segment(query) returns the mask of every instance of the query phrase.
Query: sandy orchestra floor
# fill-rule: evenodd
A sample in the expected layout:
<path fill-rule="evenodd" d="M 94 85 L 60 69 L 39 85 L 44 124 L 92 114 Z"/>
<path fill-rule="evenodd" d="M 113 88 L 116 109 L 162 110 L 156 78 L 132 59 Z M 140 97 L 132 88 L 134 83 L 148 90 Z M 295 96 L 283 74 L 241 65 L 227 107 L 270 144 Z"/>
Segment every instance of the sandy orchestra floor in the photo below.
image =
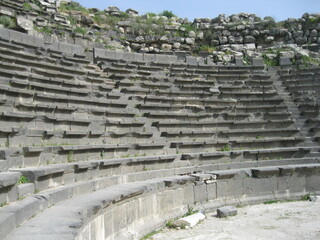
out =
<path fill-rule="evenodd" d="M 208 213 L 206 220 L 191 229 L 181 230 L 177 230 L 164 228 L 161 232 L 148 239 L 157 240 L 175 240 L 179 239 L 188 240 L 283 240 L 320 240 L 320 198 L 315 202 L 302 201 L 268 204 L 261 204 L 252 206 L 248 206 L 238 209 L 238 216 L 222 219 L 216 218 L 214 213 Z"/>

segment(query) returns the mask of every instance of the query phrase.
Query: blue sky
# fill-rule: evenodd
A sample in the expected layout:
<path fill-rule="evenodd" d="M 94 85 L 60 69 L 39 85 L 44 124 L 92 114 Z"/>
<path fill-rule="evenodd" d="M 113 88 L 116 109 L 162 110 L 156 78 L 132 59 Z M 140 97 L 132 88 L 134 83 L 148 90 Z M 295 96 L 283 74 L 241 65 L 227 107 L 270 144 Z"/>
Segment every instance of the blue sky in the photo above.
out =
<path fill-rule="evenodd" d="M 197 17 L 207 17 L 212 18 L 218 16 L 221 12 L 229 15 L 242 12 L 254 13 L 261 17 L 270 16 L 274 17 L 277 21 L 284 20 L 290 17 L 299 18 L 306 12 L 313 13 L 320 13 L 320 0 L 73 0 L 77 1 L 86 7 L 95 7 L 102 10 L 110 6 L 116 6 L 120 8 L 120 10 L 124 11 L 129 8 L 132 8 L 139 11 L 140 14 L 151 12 L 159 13 L 163 10 L 170 10 L 180 17 L 188 17 L 190 21 Z"/>

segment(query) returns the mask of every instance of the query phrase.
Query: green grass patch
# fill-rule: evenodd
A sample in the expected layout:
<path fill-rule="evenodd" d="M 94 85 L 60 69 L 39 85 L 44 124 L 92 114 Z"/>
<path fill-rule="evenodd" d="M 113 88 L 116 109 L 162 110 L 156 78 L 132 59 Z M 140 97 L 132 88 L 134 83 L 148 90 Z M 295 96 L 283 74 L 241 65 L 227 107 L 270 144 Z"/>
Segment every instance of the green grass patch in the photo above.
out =
<path fill-rule="evenodd" d="M 4 28 L 8 28 L 11 29 L 16 27 L 16 23 L 15 20 L 10 17 L 6 16 L 0 16 L 0 24 L 4 26 Z"/>
<path fill-rule="evenodd" d="M 271 200 L 263 202 L 263 204 L 267 204 L 265 205 L 271 204 L 280 203 L 280 201 L 278 200 Z"/>
<path fill-rule="evenodd" d="M 74 30 L 74 32 L 79 34 L 86 35 L 88 31 L 87 29 L 77 26 Z"/>
<path fill-rule="evenodd" d="M 226 144 L 228 145 L 226 145 L 219 150 L 221 151 L 231 151 L 231 149 L 230 145 Z"/>
<path fill-rule="evenodd" d="M 188 32 L 192 31 L 196 32 L 198 30 L 195 28 L 196 27 L 190 24 L 184 24 L 179 26 L 181 27 L 179 28 L 185 28 L 186 32 Z"/>
<path fill-rule="evenodd" d="M 72 16 L 68 16 L 67 19 L 70 23 L 70 25 L 76 25 L 78 21 L 77 20 L 76 18 Z"/>
<path fill-rule="evenodd" d="M 146 235 L 139 240 L 146 240 L 152 238 L 152 236 L 153 236 L 159 233 L 160 231 L 161 233 L 161 230 L 158 230 L 154 231 Z"/>
<path fill-rule="evenodd" d="M 94 15 L 93 19 L 96 24 L 100 25 L 104 23 L 105 23 L 105 19 L 106 18 L 102 17 L 104 15 L 102 13 L 98 13 Z"/>
<path fill-rule="evenodd" d="M 23 5 L 23 10 L 28 11 L 32 11 L 33 8 L 32 7 L 30 3 L 28 2 L 24 2 Z"/>
<path fill-rule="evenodd" d="M 174 221 L 173 220 L 169 220 L 169 222 L 168 220 L 165 226 L 168 227 L 166 228 L 173 229 L 177 227 L 174 225 Z"/>
<path fill-rule="evenodd" d="M 301 59 L 303 63 L 303 64 L 305 67 L 310 66 L 319 66 L 320 64 L 320 59 L 315 58 L 308 56 L 302 56 Z"/>
<path fill-rule="evenodd" d="M 53 32 L 51 27 L 36 27 L 35 25 L 34 29 L 35 31 L 47 34 L 52 34 L 52 32 Z"/>
<path fill-rule="evenodd" d="M 308 194 L 301 196 L 301 198 L 299 199 L 295 199 L 279 200 L 271 200 L 263 202 L 263 204 L 270 204 L 281 203 L 290 202 L 305 201 L 310 201 L 310 199 L 311 195 L 309 194 Z"/>
<path fill-rule="evenodd" d="M 154 17 L 158 16 L 158 14 L 151 12 L 149 12 L 144 15 L 147 15 L 149 17 Z"/>
<path fill-rule="evenodd" d="M 269 59 L 266 54 L 264 54 L 262 55 L 263 61 L 265 65 L 270 67 L 271 66 L 279 66 L 279 61 L 278 57 L 274 59 Z"/>
<path fill-rule="evenodd" d="M 79 3 L 71 1 L 72 2 L 66 3 L 61 3 L 59 9 L 60 12 L 75 11 L 79 11 L 85 14 L 89 14 L 89 13 L 88 9 L 87 9 L 79 4 Z"/>
<path fill-rule="evenodd" d="M 73 151 L 69 151 L 67 155 L 67 162 L 69 163 L 74 162 L 74 155 Z"/>
<path fill-rule="evenodd" d="M 212 46 L 204 45 L 198 47 L 198 51 L 201 51 L 211 53 L 218 50 L 217 49 L 217 48 Z"/>

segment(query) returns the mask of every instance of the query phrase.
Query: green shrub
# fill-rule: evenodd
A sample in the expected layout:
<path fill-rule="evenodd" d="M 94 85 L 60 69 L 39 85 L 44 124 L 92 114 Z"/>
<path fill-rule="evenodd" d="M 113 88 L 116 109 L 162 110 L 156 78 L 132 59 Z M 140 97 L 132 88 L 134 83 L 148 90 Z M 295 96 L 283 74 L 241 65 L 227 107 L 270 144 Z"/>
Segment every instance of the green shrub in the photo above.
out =
<path fill-rule="evenodd" d="M 277 27 L 277 24 L 273 17 L 269 17 L 271 16 L 263 18 L 267 21 L 263 23 L 264 27 L 264 28 L 269 30 L 273 29 Z"/>
<path fill-rule="evenodd" d="M 160 16 L 164 16 L 168 18 L 177 17 L 173 12 L 168 10 L 165 10 L 158 15 Z"/>
<path fill-rule="evenodd" d="M 193 31 L 196 32 L 197 30 L 193 25 L 189 24 L 184 24 L 179 27 L 181 28 L 185 28 L 186 29 L 186 33 L 187 32 Z"/>
<path fill-rule="evenodd" d="M 0 24 L 4 26 L 6 28 L 15 28 L 16 26 L 15 20 L 14 20 L 11 18 L 7 16 L 0 16 Z"/>
<path fill-rule="evenodd" d="M 128 13 L 124 12 L 120 12 L 120 13 L 119 17 L 123 20 L 129 18 L 130 16 Z"/>
<path fill-rule="evenodd" d="M 318 23 L 320 23 L 320 17 L 312 17 L 310 18 L 311 17 L 307 18 L 305 22 L 303 24 L 304 28 L 311 29 L 311 28 L 315 28 Z"/>
<path fill-rule="evenodd" d="M 113 26 L 117 25 L 118 22 L 121 21 L 121 18 L 116 16 L 107 15 L 107 24 L 111 26 Z"/>
<path fill-rule="evenodd" d="M 311 194 L 307 194 L 301 197 L 302 202 L 303 201 L 309 201 L 311 196 L 309 195 Z"/>
<path fill-rule="evenodd" d="M 264 54 L 262 55 L 264 63 L 266 66 L 279 66 L 279 60 L 278 56 L 276 59 L 269 59 L 266 54 Z"/>
<path fill-rule="evenodd" d="M 145 14 L 149 17 L 154 17 L 158 16 L 158 14 L 151 12 L 149 12 Z"/>

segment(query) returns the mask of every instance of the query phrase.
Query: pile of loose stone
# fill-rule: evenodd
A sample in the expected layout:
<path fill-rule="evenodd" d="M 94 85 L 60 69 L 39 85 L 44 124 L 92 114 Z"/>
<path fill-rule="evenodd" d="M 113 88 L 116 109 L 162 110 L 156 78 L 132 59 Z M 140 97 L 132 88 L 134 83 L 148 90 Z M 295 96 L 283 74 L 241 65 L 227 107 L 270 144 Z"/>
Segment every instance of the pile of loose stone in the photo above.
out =
<path fill-rule="evenodd" d="M 320 42 L 320 14 L 304 14 L 302 18 L 296 19 L 291 18 L 278 24 L 270 16 L 262 19 L 254 14 L 241 13 L 228 16 L 222 14 L 215 18 L 197 18 L 192 21 L 174 16 L 169 17 L 152 14 L 139 15 L 138 11 L 129 8 L 124 12 L 113 6 L 107 8 L 103 11 L 93 8 L 87 10 L 78 4 L 76 10 L 63 10 L 61 3 L 68 7 L 69 1 L 40 0 L 29 1 L 19 0 L 9 1 L 5 0 L 0 2 L 0 16 L 5 16 L 16 19 L 17 25 L 15 29 L 39 37 L 45 38 L 49 43 L 57 40 L 82 45 L 89 49 L 96 47 L 105 47 L 111 49 L 120 49 L 131 52 L 152 53 L 164 53 L 173 52 L 184 55 L 210 55 L 213 61 L 226 64 L 235 62 L 235 58 L 242 58 L 245 63 L 250 63 L 252 58 L 262 56 L 267 60 L 273 61 L 276 65 L 280 57 L 290 58 L 293 63 L 309 56 L 315 59 L 319 57 L 318 50 Z"/>

